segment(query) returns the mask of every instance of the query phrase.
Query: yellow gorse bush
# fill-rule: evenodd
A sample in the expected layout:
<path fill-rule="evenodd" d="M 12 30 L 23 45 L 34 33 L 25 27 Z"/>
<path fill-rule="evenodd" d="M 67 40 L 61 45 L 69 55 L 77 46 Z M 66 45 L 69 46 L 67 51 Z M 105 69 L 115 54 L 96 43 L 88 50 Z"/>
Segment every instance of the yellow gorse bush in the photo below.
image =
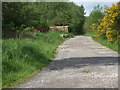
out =
<path fill-rule="evenodd" d="M 106 7 L 104 11 L 105 13 L 105 15 L 101 20 L 100 19 L 98 24 L 93 24 L 92 27 L 93 31 L 96 32 L 95 38 L 96 37 L 102 37 L 108 39 L 108 41 L 113 42 L 120 43 L 119 39 L 120 41 L 120 2 L 116 3 L 118 4 L 114 4 L 110 7 Z"/>

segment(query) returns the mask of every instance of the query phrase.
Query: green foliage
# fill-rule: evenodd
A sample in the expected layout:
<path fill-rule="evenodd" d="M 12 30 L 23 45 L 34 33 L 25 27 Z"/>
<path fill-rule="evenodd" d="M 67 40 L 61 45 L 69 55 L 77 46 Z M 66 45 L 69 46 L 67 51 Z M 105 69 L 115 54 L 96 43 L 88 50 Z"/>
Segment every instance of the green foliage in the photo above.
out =
<path fill-rule="evenodd" d="M 99 21 L 102 17 L 103 19 L 104 13 L 102 11 L 102 6 L 101 8 L 98 4 L 97 6 L 95 6 L 93 10 L 88 17 L 86 17 L 84 28 L 86 29 L 85 32 L 91 32 L 91 28 L 92 24 L 97 23 L 98 23 L 98 19 Z"/>
<path fill-rule="evenodd" d="M 93 37 L 95 33 L 93 32 L 88 32 L 83 35 L 86 36 Z"/>
<path fill-rule="evenodd" d="M 28 27 L 24 29 L 22 30 L 24 31 L 32 31 L 36 28 L 32 27 Z"/>
<path fill-rule="evenodd" d="M 119 23 L 120 9 L 120 3 L 116 3 L 118 4 L 114 4 L 110 7 L 106 7 L 104 12 L 105 14 L 106 15 L 102 14 L 101 9 L 98 9 L 99 6 L 95 8 L 95 12 L 94 10 L 87 19 L 86 23 L 88 26 L 88 22 L 90 25 L 89 27 L 91 31 L 92 28 L 92 32 L 86 33 L 85 36 L 89 36 L 93 37 L 93 41 L 94 40 L 105 46 L 107 46 L 107 47 L 112 49 L 113 50 L 118 52 L 119 53 L 120 53 L 119 46 L 119 41 L 120 33 L 119 35 L 120 25 L 117 23 Z"/>
<path fill-rule="evenodd" d="M 108 40 L 109 42 L 120 43 L 120 27 L 119 23 L 120 19 L 119 16 L 120 18 L 120 2 L 117 3 L 112 5 L 112 6 L 105 8 L 105 15 L 98 25 L 97 22 L 94 26 L 93 24 L 93 27 L 97 33 L 96 33 L 95 37 L 97 38 L 102 37 Z"/>
<path fill-rule="evenodd" d="M 4 88 L 7 87 L 11 87 L 9 86 L 17 84 L 22 81 L 23 81 L 28 77 L 32 75 L 38 71 L 43 67 L 47 65 L 53 58 L 55 54 L 56 49 L 58 46 L 58 45 L 62 43 L 65 39 L 59 36 L 59 35 L 65 33 L 63 32 L 51 32 L 47 33 L 37 33 L 36 39 L 31 38 L 23 39 L 9 39 L 3 40 L 2 58 L 2 71 L 3 71 L 2 75 L 3 83 L 2 83 Z"/>
<path fill-rule="evenodd" d="M 3 36 L 7 34 L 7 32 L 11 31 L 12 30 L 16 30 L 14 31 L 21 29 L 21 26 L 24 25 L 23 29 L 24 28 L 29 27 L 33 27 L 35 28 L 39 26 L 41 27 L 45 27 L 47 28 L 51 26 L 55 26 L 68 25 L 70 27 L 70 31 L 72 32 L 79 33 L 77 34 L 82 33 L 82 29 L 84 22 L 84 7 L 82 6 L 78 6 L 71 2 L 67 3 L 69 2 L 4 2 L 2 3 L 3 21 L 2 19 L 3 25 Z M 17 26 L 17 30 L 16 28 Z"/>

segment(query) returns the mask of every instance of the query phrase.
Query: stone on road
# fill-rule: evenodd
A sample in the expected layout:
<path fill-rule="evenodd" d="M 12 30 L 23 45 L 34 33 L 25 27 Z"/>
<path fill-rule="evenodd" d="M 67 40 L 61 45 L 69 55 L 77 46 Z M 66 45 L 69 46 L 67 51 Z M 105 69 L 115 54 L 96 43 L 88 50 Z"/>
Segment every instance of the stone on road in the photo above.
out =
<path fill-rule="evenodd" d="M 48 66 L 44 68 L 36 75 L 29 80 L 22 84 L 16 87 L 19 88 L 118 88 L 118 53 L 94 41 L 89 37 L 83 36 L 75 36 L 75 37 L 65 41 L 62 45 L 60 45 L 57 51 L 56 57 L 55 58 Z"/>

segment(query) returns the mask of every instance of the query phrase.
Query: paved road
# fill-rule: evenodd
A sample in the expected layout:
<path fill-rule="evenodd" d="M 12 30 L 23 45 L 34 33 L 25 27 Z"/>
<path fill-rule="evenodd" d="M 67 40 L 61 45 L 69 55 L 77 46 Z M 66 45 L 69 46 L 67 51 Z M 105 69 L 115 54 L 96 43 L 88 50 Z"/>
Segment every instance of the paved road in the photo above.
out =
<path fill-rule="evenodd" d="M 46 67 L 40 72 L 28 81 L 16 87 L 19 88 L 118 88 L 118 54 L 114 51 L 105 47 L 94 41 L 89 37 L 81 36 L 75 36 L 75 37 L 65 41 L 62 45 L 59 46 L 57 54 L 54 60 Z"/>

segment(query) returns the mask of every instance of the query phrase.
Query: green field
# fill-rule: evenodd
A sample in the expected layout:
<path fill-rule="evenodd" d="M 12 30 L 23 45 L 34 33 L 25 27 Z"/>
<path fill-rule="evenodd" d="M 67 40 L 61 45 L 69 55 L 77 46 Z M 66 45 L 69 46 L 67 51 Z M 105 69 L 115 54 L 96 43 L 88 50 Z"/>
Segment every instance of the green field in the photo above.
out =
<path fill-rule="evenodd" d="M 45 67 L 50 61 L 54 58 L 57 47 L 67 38 L 63 38 L 59 36 L 61 34 L 66 32 L 50 32 L 46 33 L 38 33 L 36 34 L 36 38 L 31 38 L 17 39 L 19 38 L 13 39 L 5 39 L 3 40 L 2 55 L 2 68 L 3 73 L 2 77 L 3 81 L 2 85 L 3 88 L 10 87 L 14 85 L 16 85 L 24 81 L 29 78 L 36 73 L 41 70 L 41 68 Z"/>

